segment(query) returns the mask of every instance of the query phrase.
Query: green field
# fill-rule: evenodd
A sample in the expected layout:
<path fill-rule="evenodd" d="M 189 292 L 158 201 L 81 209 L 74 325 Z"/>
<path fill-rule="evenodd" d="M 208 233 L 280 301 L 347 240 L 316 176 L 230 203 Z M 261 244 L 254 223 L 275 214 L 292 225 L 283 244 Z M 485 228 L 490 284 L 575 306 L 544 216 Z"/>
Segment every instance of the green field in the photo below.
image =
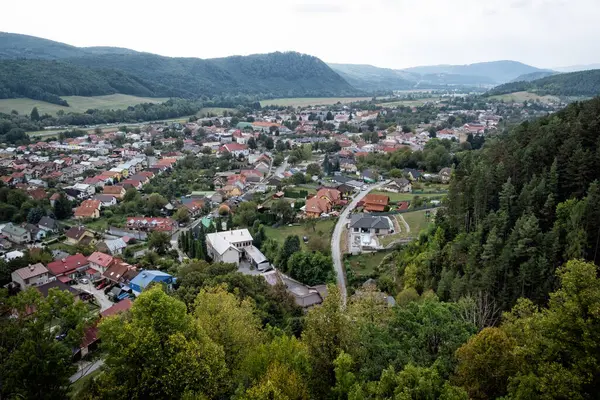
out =
<path fill-rule="evenodd" d="M 17 111 L 21 114 L 29 114 L 33 107 L 37 107 L 40 114 L 48 113 L 55 114 L 62 109 L 65 113 L 72 112 L 84 112 L 89 109 L 122 109 L 145 102 L 157 103 L 166 101 L 169 98 L 154 98 L 140 97 L 121 94 L 114 94 L 112 95 L 85 97 L 79 96 L 61 96 L 69 103 L 69 107 L 62 106 L 41 101 L 26 98 L 12 99 L 0 99 L 0 112 L 5 113 L 9 113 L 13 110 Z"/>
<path fill-rule="evenodd" d="M 560 100 L 558 97 L 549 95 L 543 96 L 533 93 L 523 91 L 521 92 L 517 92 L 506 94 L 500 95 L 490 96 L 490 100 L 491 99 L 501 100 L 505 102 L 515 102 L 534 101 L 538 100 L 541 102 L 559 102 Z"/>
<path fill-rule="evenodd" d="M 381 103 L 377 104 L 377 106 L 388 107 L 407 106 L 409 107 L 416 106 L 414 107 L 421 106 L 427 102 L 429 102 L 437 100 L 438 99 L 428 99 L 406 100 L 400 100 L 398 101 Z"/>
<path fill-rule="evenodd" d="M 201 109 L 197 112 L 196 116 L 201 117 L 205 116 L 208 114 L 220 116 L 222 116 L 224 111 L 232 112 L 236 112 L 237 110 L 233 108 L 213 107 L 206 107 Z"/>
<path fill-rule="evenodd" d="M 303 236 L 314 237 L 325 237 L 330 241 L 335 224 L 335 220 L 331 219 L 326 220 L 321 220 L 317 221 L 314 231 L 310 225 L 306 224 L 295 224 L 291 226 L 282 226 L 277 228 L 273 228 L 269 226 L 265 226 L 265 233 L 268 238 L 273 238 L 281 244 L 285 241 L 286 237 L 296 235 L 302 239 Z"/>
<path fill-rule="evenodd" d="M 278 106 L 285 106 L 302 107 L 316 105 L 331 105 L 339 103 L 350 103 L 358 101 L 371 100 L 371 97 L 345 97 L 343 98 L 288 98 L 276 99 L 264 100 L 260 101 L 262 107 L 275 105 Z"/>
<path fill-rule="evenodd" d="M 371 275 L 375 272 L 375 268 L 379 265 L 385 256 L 389 254 L 389 251 L 383 251 L 379 252 L 367 253 L 362 253 L 358 255 L 350 255 L 345 258 L 345 263 L 346 267 L 351 269 L 355 276 L 366 277 Z"/>

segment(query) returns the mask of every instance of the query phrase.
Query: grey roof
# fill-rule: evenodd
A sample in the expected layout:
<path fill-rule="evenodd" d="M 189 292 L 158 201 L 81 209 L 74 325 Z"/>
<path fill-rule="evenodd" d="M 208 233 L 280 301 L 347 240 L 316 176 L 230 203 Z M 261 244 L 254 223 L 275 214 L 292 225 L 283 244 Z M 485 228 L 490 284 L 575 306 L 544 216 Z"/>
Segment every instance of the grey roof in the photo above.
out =
<path fill-rule="evenodd" d="M 400 179 L 395 179 L 394 181 L 397 185 L 401 186 L 405 186 L 411 183 L 410 182 L 408 179 L 404 178 L 398 178 Z"/>
<path fill-rule="evenodd" d="M 351 218 L 350 226 L 353 228 L 374 229 L 390 229 L 389 222 L 388 218 L 380 216 L 375 216 L 368 214 L 353 214 Z"/>
<path fill-rule="evenodd" d="M 38 224 L 39 227 L 43 227 L 47 229 L 53 230 L 58 228 L 58 226 L 57 221 L 52 218 L 45 216 L 40 219 L 40 220 Z"/>
<path fill-rule="evenodd" d="M 104 203 L 107 202 L 111 202 L 116 199 L 116 197 L 112 195 L 104 194 L 96 194 L 93 198 L 94 200 L 98 200 Z"/>

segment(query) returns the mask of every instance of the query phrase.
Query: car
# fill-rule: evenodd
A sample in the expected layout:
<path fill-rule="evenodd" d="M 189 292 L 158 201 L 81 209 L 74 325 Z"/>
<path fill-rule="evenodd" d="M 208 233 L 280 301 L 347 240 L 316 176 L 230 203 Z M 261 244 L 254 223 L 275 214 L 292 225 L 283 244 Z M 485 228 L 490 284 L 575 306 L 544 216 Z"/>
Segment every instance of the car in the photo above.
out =
<path fill-rule="evenodd" d="M 368 186 L 364 185 L 363 185 L 361 189 L 363 191 L 364 191 L 368 190 Z"/>
<path fill-rule="evenodd" d="M 82 284 L 88 284 L 90 283 L 88 279 L 86 278 L 83 278 L 79 279 L 79 282 Z"/>

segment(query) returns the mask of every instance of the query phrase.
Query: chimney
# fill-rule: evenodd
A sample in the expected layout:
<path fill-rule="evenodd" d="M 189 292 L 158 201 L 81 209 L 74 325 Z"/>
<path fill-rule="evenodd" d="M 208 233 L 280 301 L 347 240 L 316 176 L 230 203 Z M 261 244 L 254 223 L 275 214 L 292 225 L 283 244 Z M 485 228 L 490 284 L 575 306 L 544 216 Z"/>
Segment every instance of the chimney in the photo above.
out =
<path fill-rule="evenodd" d="M 29 266 L 30 271 L 34 271 L 35 269 L 36 268 L 32 265 Z"/>

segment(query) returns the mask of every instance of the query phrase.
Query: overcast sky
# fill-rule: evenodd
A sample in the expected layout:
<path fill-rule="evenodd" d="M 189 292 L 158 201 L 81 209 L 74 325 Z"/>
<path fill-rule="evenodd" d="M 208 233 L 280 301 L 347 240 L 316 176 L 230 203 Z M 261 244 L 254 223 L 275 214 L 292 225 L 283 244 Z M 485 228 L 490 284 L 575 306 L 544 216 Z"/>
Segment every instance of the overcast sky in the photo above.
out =
<path fill-rule="evenodd" d="M 3 3 L 0 30 L 38 36 L 78 46 L 118 46 L 165 55 L 207 58 L 291 50 L 314 55 L 328 62 L 370 64 L 382 67 L 397 68 L 434 64 L 460 64 L 507 59 L 516 60 L 539 67 L 552 67 L 600 62 L 600 0 L 233 0 L 160 0 L 106 0 L 98 2 L 75 0 L 22 0 Z"/>

